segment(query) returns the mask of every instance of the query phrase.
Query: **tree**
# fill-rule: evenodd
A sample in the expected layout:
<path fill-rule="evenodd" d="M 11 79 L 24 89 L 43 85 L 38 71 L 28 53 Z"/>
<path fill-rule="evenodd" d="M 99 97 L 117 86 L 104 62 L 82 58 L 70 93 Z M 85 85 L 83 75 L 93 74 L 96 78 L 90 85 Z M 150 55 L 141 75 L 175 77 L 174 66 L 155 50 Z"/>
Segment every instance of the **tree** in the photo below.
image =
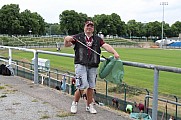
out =
<path fill-rule="evenodd" d="M 110 24 L 110 17 L 109 19 L 108 15 L 102 14 L 100 15 L 95 15 L 93 18 L 93 19 L 96 24 L 96 32 L 99 33 L 101 32 L 104 36 L 111 34 L 109 33 L 111 25 Z"/>
<path fill-rule="evenodd" d="M 45 30 L 45 24 L 44 20 L 39 14 L 35 12 L 36 13 L 31 13 L 31 11 L 27 10 L 21 13 L 19 13 L 20 10 L 19 5 L 15 4 L 11 4 L 9 5 L 4 5 L 0 10 L 0 33 L 3 34 L 10 34 L 8 35 L 17 34 L 21 34 L 25 35 L 29 33 L 29 30 L 31 30 L 33 34 L 44 34 Z"/>
<path fill-rule="evenodd" d="M 172 35 L 171 26 L 170 28 L 169 24 L 165 23 L 164 26 L 164 37 L 172 37 L 173 33 Z"/>
<path fill-rule="evenodd" d="M 11 5 L 5 5 L 1 8 L 0 15 L 0 19 L 1 23 L 0 21 L 1 25 L 0 23 L 1 27 L 0 25 L 1 30 L 0 30 L 2 34 L 7 34 L 11 35 L 14 34 L 18 34 L 20 33 L 20 29 L 23 27 L 20 25 L 19 19 L 20 17 L 19 12 L 20 10 L 19 5 L 13 4 L 9 4 Z"/>
<path fill-rule="evenodd" d="M 66 10 L 62 12 L 63 13 L 59 15 L 60 23 L 60 27 L 64 32 L 66 34 L 70 34 L 70 35 L 78 33 L 82 31 L 83 31 L 83 26 L 86 19 L 88 19 L 87 15 L 86 14 L 78 13 L 73 10 Z"/>
<path fill-rule="evenodd" d="M 26 10 L 20 13 L 19 14 L 20 9 L 18 4 L 11 4 L 9 5 L 4 5 L 0 10 L 0 34 L 8 34 L 10 35 L 15 34 L 19 34 L 26 35 L 31 33 L 32 34 L 38 35 L 42 35 L 46 33 L 53 34 L 76 34 L 83 31 L 84 24 L 86 20 L 93 20 L 95 24 L 95 33 L 97 34 L 101 32 L 104 36 L 110 35 L 127 36 L 135 36 L 140 38 L 144 36 L 148 37 L 152 36 L 161 38 L 161 33 L 162 29 L 161 23 L 157 21 L 153 22 L 150 22 L 146 24 L 140 22 L 136 22 L 136 20 L 129 20 L 126 25 L 125 22 L 121 20 L 121 17 L 115 13 L 113 13 L 110 15 L 103 14 L 99 15 L 96 15 L 92 18 L 83 13 L 78 13 L 73 10 L 65 10 L 59 15 L 60 23 L 61 24 L 45 23 L 43 18 L 36 12 L 31 13 L 31 11 L 26 9 Z M 178 36 L 179 33 L 181 33 L 181 21 L 177 21 L 170 27 L 168 23 L 164 23 L 164 37 L 167 37 Z"/>
<path fill-rule="evenodd" d="M 153 37 L 157 37 L 161 38 L 161 30 L 162 32 L 161 27 L 161 23 L 157 21 L 153 22 L 149 22 L 147 25 L 148 31 L 147 31 L 149 35 L 149 36 Z"/>
<path fill-rule="evenodd" d="M 21 17 L 20 21 L 22 26 L 24 26 L 21 32 L 23 33 L 21 34 L 29 34 L 31 32 L 33 34 L 41 35 L 45 33 L 45 23 L 43 18 L 37 13 L 36 12 L 32 13 L 31 12 L 30 10 L 26 10 L 20 13 Z"/>
<path fill-rule="evenodd" d="M 63 34 L 61 33 L 62 31 L 60 29 L 60 25 L 58 23 L 50 24 L 47 23 L 46 29 L 46 33 L 50 35 L 56 35 Z"/>
<path fill-rule="evenodd" d="M 181 22 L 180 21 L 176 21 L 171 27 L 172 35 L 174 36 L 178 36 L 181 32 Z"/>
<path fill-rule="evenodd" d="M 110 15 L 111 19 L 110 17 L 111 21 L 112 25 L 113 25 L 113 29 L 111 28 L 113 31 L 112 30 L 112 35 L 124 36 L 126 33 L 126 27 L 125 22 L 121 21 L 121 20 L 120 16 L 115 13 L 113 13 Z"/>
<path fill-rule="evenodd" d="M 129 20 L 127 23 L 128 30 L 127 28 L 128 31 L 127 31 L 130 36 L 130 37 L 135 36 L 139 35 L 138 34 L 139 27 L 138 26 L 136 21 L 134 20 Z"/>

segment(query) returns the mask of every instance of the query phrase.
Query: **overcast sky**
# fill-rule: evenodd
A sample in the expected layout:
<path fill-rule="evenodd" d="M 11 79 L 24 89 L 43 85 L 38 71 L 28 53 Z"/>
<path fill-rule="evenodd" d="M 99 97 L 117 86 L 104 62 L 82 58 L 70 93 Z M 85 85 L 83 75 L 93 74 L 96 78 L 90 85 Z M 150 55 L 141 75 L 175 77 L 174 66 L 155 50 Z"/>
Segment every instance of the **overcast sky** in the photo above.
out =
<path fill-rule="evenodd" d="M 127 23 L 130 20 L 134 19 L 138 22 L 140 22 L 144 23 L 157 21 L 161 22 L 163 18 L 163 5 L 160 5 L 161 2 L 168 2 L 168 5 L 164 5 L 164 20 L 165 22 L 170 24 L 170 25 L 176 22 L 177 21 L 181 21 L 181 1 L 179 0 L 164 0 L 166 1 L 158 0 L 0 0 L 0 8 L 4 5 L 11 4 L 11 3 L 15 4 L 19 4 L 20 9 L 20 13 L 26 9 L 30 10 L 32 12 L 36 12 L 42 16 L 45 20 L 45 22 L 52 23 L 59 23 L 59 15 L 65 10 L 74 10 L 79 13 L 84 13 L 91 17 L 98 14 L 104 14 L 109 15 L 113 13 L 114 13 L 118 14 L 121 18 L 121 20 Z"/>

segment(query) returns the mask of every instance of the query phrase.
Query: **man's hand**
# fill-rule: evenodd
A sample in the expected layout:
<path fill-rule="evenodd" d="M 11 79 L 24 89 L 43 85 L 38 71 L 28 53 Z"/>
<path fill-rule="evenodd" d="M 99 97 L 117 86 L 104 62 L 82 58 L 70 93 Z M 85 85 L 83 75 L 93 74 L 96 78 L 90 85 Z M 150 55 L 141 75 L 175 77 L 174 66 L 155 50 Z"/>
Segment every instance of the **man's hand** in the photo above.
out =
<path fill-rule="evenodd" d="M 75 41 L 72 36 L 66 36 L 64 39 L 64 46 L 66 47 L 70 47 L 71 46 L 73 41 Z"/>
<path fill-rule="evenodd" d="M 116 51 L 114 54 L 114 57 L 117 59 L 119 59 L 119 55 Z"/>
<path fill-rule="evenodd" d="M 66 42 L 71 42 L 75 41 L 72 36 L 66 36 L 64 40 L 68 41 Z"/>

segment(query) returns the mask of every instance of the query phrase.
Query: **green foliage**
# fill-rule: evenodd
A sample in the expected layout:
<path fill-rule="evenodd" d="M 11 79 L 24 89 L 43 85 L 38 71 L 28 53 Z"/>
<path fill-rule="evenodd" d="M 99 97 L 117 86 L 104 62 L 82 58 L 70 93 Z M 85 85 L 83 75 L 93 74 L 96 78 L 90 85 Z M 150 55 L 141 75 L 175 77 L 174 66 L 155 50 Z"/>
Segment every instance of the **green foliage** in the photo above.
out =
<path fill-rule="evenodd" d="M 77 13 L 76 11 L 72 10 L 66 10 L 62 12 L 59 16 L 60 22 L 60 24 L 57 23 L 55 24 L 45 23 L 43 18 L 36 12 L 31 13 L 31 11 L 27 9 L 24 11 L 20 13 L 20 9 L 18 4 L 12 4 L 8 5 L 4 5 L 0 10 L 0 34 L 10 34 L 8 35 L 16 34 L 27 35 L 31 33 L 32 34 L 37 35 L 52 34 L 50 35 L 59 34 L 70 34 L 68 35 L 76 34 L 83 31 L 83 26 L 85 21 L 89 19 L 89 20 L 93 20 L 95 23 L 95 33 L 99 33 L 101 32 L 104 36 L 109 35 L 115 35 L 127 37 L 141 37 L 146 36 L 147 38 L 151 36 L 161 37 L 161 28 L 162 22 L 157 22 L 159 21 L 144 23 L 138 22 L 135 20 L 129 20 L 127 24 L 126 25 L 124 21 L 122 21 L 120 16 L 115 13 L 110 14 L 112 15 L 99 14 L 101 15 L 96 15 L 93 17 L 88 17 L 86 14 L 82 13 Z M 177 21 L 170 27 L 168 23 L 164 23 L 164 37 L 177 37 L 178 35 L 181 31 L 181 21 Z"/>
<path fill-rule="evenodd" d="M 84 22 L 87 20 L 93 20 L 95 23 L 95 33 L 98 33 L 97 34 L 101 32 L 104 36 L 111 35 L 115 36 L 115 35 L 132 38 L 133 37 L 140 37 L 138 38 L 147 37 L 152 37 L 152 36 L 161 38 L 161 34 L 162 30 L 161 31 L 162 22 L 155 21 L 153 22 L 144 23 L 138 22 L 135 20 L 129 20 L 126 25 L 125 22 L 121 20 L 121 18 L 118 14 L 114 13 L 110 15 L 103 14 L 97 15 L 93 17 L 88 17 L 87 14 L 81 13 L 77 13 L 76 11 L 72 10 L 66 10 L 59 14 L 60 23 L 59 21 L 60 24 L 56 23 L 55 24 L 51 23 L 45 23 L 44 19 L 36 12 L 31 12 L 31 11 L 27 9 L 20 13 L 20 9 L 18 4 L 11 4 L 9 5 L 4 5 L 0 10 L 0 34 L 5 34 L 14 35 L 12 34 L 21 35 L 27 35 L 31 33 L 31 34 L 36 35 L 43 35 L 47 34 L 51 35 L 60 34 L 67 34 L 71 35 L 76 34 L 83 31 Z M 166 23 L 162 24 L 164 25 L 164 37 L 178 37 L 178 35 L 181 31 L 181 23 L 180 21 L 176 21 L 171 27 Z"/>
<path fill-rule="evenodd" d="M 171 27 L 173 34 L 174 35 L 176 36 L 181 33 L 181 22 L 180 21 L 176 21 Z"/>
<path fill-rule="evenodd" d="M 62 29 L 63 30 L 65 34 L 70 34 L 68 35 L 76 34 L 80 32 L 83 32 L 83 26 L 85 22 L 88 18 L 86 14 L 78 13 L 73 10 L 66 10 L 62 12 L 63 13 L 59 15 L 60 21 L 60 29 Z"/>
<path fill-rule="evenodd" d="M 0 36 L 0 43 L 1 45 L 10 46 L 24 46 L 26 43 L 26 46 L 46 46 L 51 45 L 56 46 L 56 42 L 60 42 L 62 45 L 64 40 L 62 39 L 64 38 L 56 37 L 27 37 L 23 36 L 17 37 L 21 40 L 18 40 L 14 38 L 9 36 L 3 37 Z"/>
<path fill-rule="evenodd" d="M 9 41 L 8 37 L 0 37 L 0 41 L 1 40 L 4 42 L 8 42 Z"/>
<path fill-rule="evenodd" d="M 68 112 L 62 111 L 61 111 L 55 116 L 62 118 L 70 116 L 74 116 L 75 115 Z"/>
<path fill-rule="evenodd" d="M 0 89 L 5 89 L 5 87 L 4 86 L 0 86 Z"/>
<path fill-rule="evenodd" d="M 49 116 L 45 114 L 46 115 L 44 115 L 39 119 L 49 119 L 51 117 Z"/>
<path fill-rule="evenodd" d="M 44 34 L 45 30 L 45 23 L 43 18 L 37 13 L 36 12 L 32 13 L 31 12 L 30 10 L 26 10 L 20 13 L 20 9 L 18 4 L 12 4 L 8 5 L 4 5 L 0 10 L 1 11 L 0 14 L 0 33 L 3 34 L 7 34 L 11 35 L 16 34 L 26 35 L 29 34 L 30 29 L 32 31 L 31 34 L 37 34 L 41 35 Z"/>
<path fill-rule="evenodd" d="M 138 43 L 133 41 L 129 41 L 126 39 L 120 38 L 122 39 L 104 39 L 105 42 L 111 45 L 137 45 Z"/>
<path fill-rule="evenodd" d="M 0 30 L 1 28 L 1 33 L 12 34 L 17 34 L 20 27 L 19 17 L 20 19 L 19 12 L 20 10 L 19 5 L 13 4 L 9 4 L 11 5 L 4 5 L 1 9 L 0 17 L 1 25 Z"/>

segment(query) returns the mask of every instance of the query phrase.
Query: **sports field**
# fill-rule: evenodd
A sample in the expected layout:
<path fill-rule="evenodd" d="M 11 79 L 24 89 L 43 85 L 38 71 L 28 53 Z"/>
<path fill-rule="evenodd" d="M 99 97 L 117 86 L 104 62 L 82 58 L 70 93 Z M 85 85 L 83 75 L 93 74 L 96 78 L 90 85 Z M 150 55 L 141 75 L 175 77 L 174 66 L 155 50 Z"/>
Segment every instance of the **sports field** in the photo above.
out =
<path fill-rule="evenodd" d="M 143 63 L 159 65 L 176 67 L 181 68 L 181 50 L 174 50 L 152 49 L 132 48 L 115 48 L 118 52 L 122 61 L 129 61 Z M 153 90 L 154 75 L 154 71 L 152 70 L 146 69 L 127 66 L 124 66 L 125 71 L 124 82 L 129 85 L 134 86 L 141 88 L 146 88 L 151 91 Z M 181 86 L 180 88 L 181 82 L 181 74 L 160 71 L 159 84 L 159 91 L 160 93 L 176 95 L 176 96 L 181 97 Z M 42 58 L 50 59 L 50 61 L 51 67 L 61 69 L 72 71 L 74 71 L 73 58 L 69 58 L 65 57 L 57 56 L 43 54 L 39 54 L 39 57 Z M 31 62 L 32 57 L 33 59 L 33 54 L 28 52 L 16 51 L 13 50 L 13 59 L 16 59 L 23 60 Z M 60 52 L 65 53 L 72 53 L 73 55 L 73 48 L 62 48 Z M 57 52 L 55 48 L 43 48 L 43 50 Z M 112 54 L 106 52 L 102 52 L 103 55 L 107 57 L 111 56 Z M 3 56 L 7 56 L 7 52 L 1 52 L 0 55 Z"/>

